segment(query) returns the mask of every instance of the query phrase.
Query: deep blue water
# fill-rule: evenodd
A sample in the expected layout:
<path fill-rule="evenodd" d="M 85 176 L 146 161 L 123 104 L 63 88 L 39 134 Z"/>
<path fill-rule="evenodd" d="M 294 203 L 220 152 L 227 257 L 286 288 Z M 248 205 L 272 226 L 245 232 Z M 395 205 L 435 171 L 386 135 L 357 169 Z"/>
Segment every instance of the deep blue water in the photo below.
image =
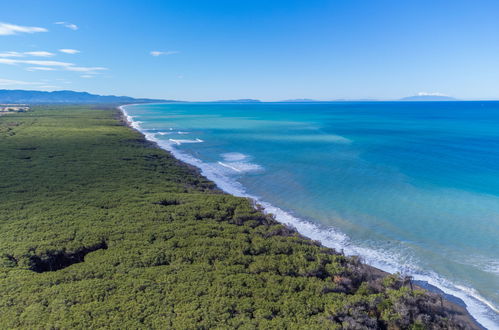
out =
<path fill-rule="evenodd" d="M 181 159 L 200 167 L 207 176 L 228 192 L 255 197 L 281 221 L 291 224 L 304 234 L 320 240 L 326 245 L 361 255 L 369 263 L 389 271 L 399 271 L 427 281 L 464 300 L 472 314 L 489 328 L 499 327 L 499 140 L 499 102 L 334 102 L 330 103 L 268 103 L 254 104 L 198 103 L 141 105 L 127 106 L 126 110 L 140 130 Z"/>

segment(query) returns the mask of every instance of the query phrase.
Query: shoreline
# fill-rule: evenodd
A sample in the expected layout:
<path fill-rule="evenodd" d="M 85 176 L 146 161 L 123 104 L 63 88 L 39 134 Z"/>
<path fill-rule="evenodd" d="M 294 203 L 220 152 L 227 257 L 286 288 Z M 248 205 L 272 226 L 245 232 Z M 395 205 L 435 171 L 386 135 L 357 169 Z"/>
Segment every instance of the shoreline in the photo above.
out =
<path fill-rule="evenodd" d="M 135 130 L 141 134 L 145 140 L 153 144 L 158 148 L 170 153 L 173 157 L 209 180 L 215 183 L 217 189 L 225 193 L 235 196 L 249 198 L 253 203 L 256 208 L 261 210 L 266 214 L 273 214 L 280 213 L 292 218 L 296 218 L 287 212 L 247 194 L 220 183 L 210 178 L 200 165 L 201 161 L 191 156 L 175 152 L 173 148 L 168 148 L 161 145 L 159 140 L 155 139 L 152 134 L 148 134 L 141 131 L 139 126 L 140 122 L 134 122 L 123 107 L 139 104 L 126 104 L 116 107 L 119 111 L 121 121 L 130 128 Z M 442 299 L 442 305 L 450 314 L 457 315 L 460 320 L 464 321 L 470 329 L 486 329 L 469 311 L 465 302 L 458 296 L 446 292 L 441 288 L 424 279 L 420 280 L 413 278 L 414 287 L 439 295 Z M 325 245 L 320 238 L 318 240 L 310 237 L 310 233 L 322 229 L 310 223 L 304 222 L 309 228 L 308 233 L 297 229 L 292 223 L 280 220 L 276 216 L 276 221 L 284 225 L 301 236 L 306 239 L 317 242 L 322 246 L 338 253 L 337 248 Z M 378 267 L 366 263 L 362 261 L 363 266 L 378 277 L 383 277 L 396 272 L 394 271 L 386 271 Z M 333 239 L 340 234 L 332 232 Z"/>

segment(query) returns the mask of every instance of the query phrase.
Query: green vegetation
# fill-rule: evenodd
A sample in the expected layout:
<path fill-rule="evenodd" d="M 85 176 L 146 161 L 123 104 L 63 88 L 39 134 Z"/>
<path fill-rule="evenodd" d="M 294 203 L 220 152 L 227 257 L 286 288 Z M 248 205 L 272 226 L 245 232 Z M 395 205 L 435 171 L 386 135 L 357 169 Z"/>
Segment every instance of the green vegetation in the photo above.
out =
<path fill-rule="evenodd" d="M 139 133 L 123 125 L 115 108 L 69 107 L 34 107 L 31 112 L 0 117 L 0 328 L 128 328 L 176 328 L 180 329 L 233 328 L 323 329 L 334 328 L 374 328 L 433 329 L 464 328 L 465 323 L 441 304 L 439 297 L 410 287 L 409 282 L 392 275 L 388 277 L 350 257 L 346 257 L 300 236 L 254 208 L 251 201 L 222 193 L 195 171 L 143 139 Z"/>

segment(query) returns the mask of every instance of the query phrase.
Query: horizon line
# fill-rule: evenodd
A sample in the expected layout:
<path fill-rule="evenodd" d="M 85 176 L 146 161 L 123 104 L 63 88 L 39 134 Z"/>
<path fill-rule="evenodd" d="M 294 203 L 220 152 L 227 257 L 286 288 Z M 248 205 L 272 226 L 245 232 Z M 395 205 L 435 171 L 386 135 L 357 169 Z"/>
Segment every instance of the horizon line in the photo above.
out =
<path fill-rule="evenodd" d="M 24 89 L 14 89 L 2 88 L 0 91 L 14 91 L 37 92 L 44 92 L 48 93 L 61 92 L 87 93 L 92 95 L 101 96 L 105 96 L 128 97 L 136 99 L 148 99 L 161 101 L 178 102 L 198 103 L 209 102 L 213 103 L 216 102 L 252 103 L 309 103 L 332 102 L 385 102 L 394 101 L 417 102 L 431 102 L 432 100 L 403 100 L 407 98 L 419 97 L 423 98 L 426 97 L 430 98 L 434 97 L 449 98 L 449 100 L 433 100 L 436 102 L 476 101 L 499 101 L 499 97 L 495 98 L 461 98 L 445 95 L 420 95 L 416 94 L 394 98 L 381 98 L 371 97 L 349 98 L 321 99 L 316 99 L 303 97 L 272 100 L 267 100 L 263 99 L 246 97 L 244 98 L 218 98 L 211 100 L 185 100 L 173 98 L 153 97 L 140 97 L 124 95 L 106 94 L 94 94 L 94 92 L 82 91 L 66 89 L 54 90 Z"/>

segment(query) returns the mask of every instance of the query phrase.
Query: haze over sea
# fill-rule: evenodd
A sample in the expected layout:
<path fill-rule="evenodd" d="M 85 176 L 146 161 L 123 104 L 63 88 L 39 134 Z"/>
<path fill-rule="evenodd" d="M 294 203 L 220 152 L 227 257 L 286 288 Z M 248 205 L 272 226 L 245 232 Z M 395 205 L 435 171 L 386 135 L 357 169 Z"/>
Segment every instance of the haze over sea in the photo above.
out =
<path fill-rule="evenodd" d="M 472 314 L 487 328 L 499 327 L 499 136 L 499 102 L 478 102 L 342 102 L 320 103 L 190 103 L 134 105 L 125 107 L 126 112 L 145 136 L 172 152 L 180 159 L 199 167 L 205 175 L 229 193 L 255 198 L 281 221 L 296 227 L 298 231 L 329 246 L 362 256 L 368 263 L 391 272 L 400 272 L 428 282 L 463 300 Z"/>

